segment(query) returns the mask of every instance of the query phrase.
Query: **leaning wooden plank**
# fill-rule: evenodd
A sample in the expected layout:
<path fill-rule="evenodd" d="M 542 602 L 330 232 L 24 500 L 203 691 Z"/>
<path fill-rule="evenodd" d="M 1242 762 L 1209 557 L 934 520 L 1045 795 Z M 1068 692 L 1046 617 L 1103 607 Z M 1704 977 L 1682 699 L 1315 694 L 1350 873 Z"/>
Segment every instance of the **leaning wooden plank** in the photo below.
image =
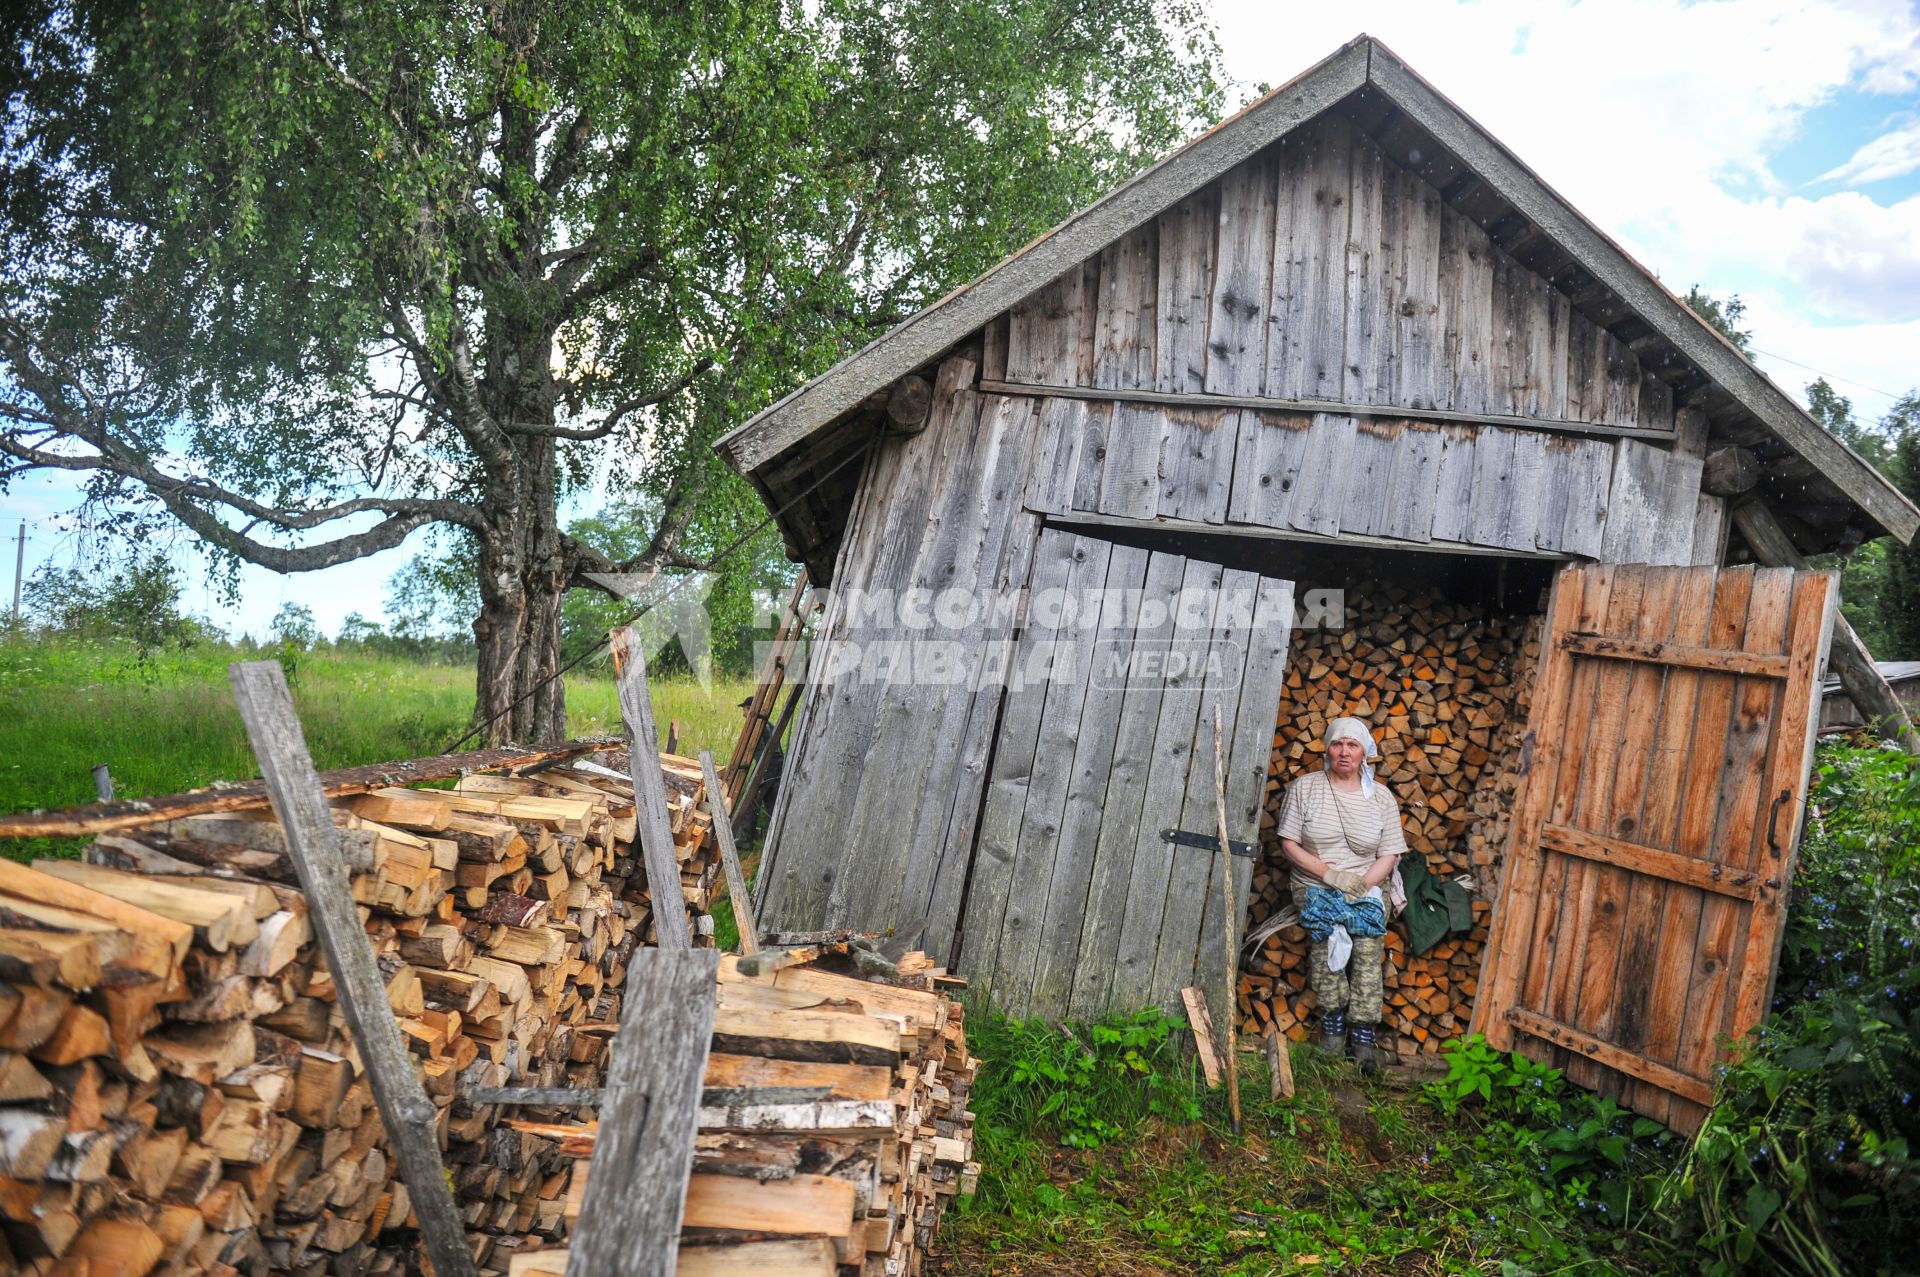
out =
<path fill-rule="evenodd" d="M 1217 1048 L 1214 1041 L 1211 1017 L 1203 990 L 1196 986 L 1188 986 L 1180 992 L 1208 1088 L 1216 1088 L 1221 1085 L 1224 1075 Z"/>
<path fill-rule="evenodd" d="M 726 877 L 740 939 L 740 952 L 745 955 L 758 954 L 760 947 L 750 894 L 748 891 L 722 789 L 711 752 L 702 750 L 699 756 L 703 774 L 705 796 Z"/>
<path fill-rule="evenodd" d="M 336 997 L 352 1034 L 421 1229 L 423 1244 L 439 1277 L 470 1277 L 474 1269 L 462 1222 L 447 1181 L 438 1146 L 435 1107 L 427 1097 L 396 1022 L 341 861 L 333 848 L 337 835 L 318 774 L 314 770 L 280 665 L 269 660 L 229 666 L 238 706 L 308 902 L 310 922 L 317 932 L 332 976 Z"/>
<path fill-rule="evenodd" d="M 58 811 L 35 811 L 0 818 L 0 837 L 82 836 L 204 814 L 266 808 L 270 802 L 265 781 L 250 782 L 145 799 L 91 804 Z M 472 772 L 507 770 L 605 749 L 618 742 L 604 738 L 570 740 L 546 747 L 505 747 L 410 761 L 391 761 L 320 773 L 320 783 L 327 796 L 343 796 L 452 778 Z"/>
<path fill-rule="evenodd" d="M 622 1029 L 614 1045 L 593 1158 L 579 1229 L 570 1251 L 568 1272 L 573 1277 L 619 1272 L 645 1277 L 664 1277 L 673 1271 L 684 1203 L 690 1225 L 694 1204 L 688 1188 L 701 1086 L 714 1019 L 713 992 L 719 956 L 717 950 L 636 950 L 626 973 Z"/>
<path fill-rule="evenodd" d="M 660 770 L 653 762 L 660 751 L 647 682 L 644 655 L 634 642 L 631 628 L 623 627 L 612 633 L 610 647 L 616 670 L 618 693 L 627 729 L 639 827 L 638 833 L 646 875 L 653 898 L 653 916 L 661 950 L 691 950 L 691 937 L 684 907 L 678 903 L 679 872 L 669 820 L 667 798 Z"/>

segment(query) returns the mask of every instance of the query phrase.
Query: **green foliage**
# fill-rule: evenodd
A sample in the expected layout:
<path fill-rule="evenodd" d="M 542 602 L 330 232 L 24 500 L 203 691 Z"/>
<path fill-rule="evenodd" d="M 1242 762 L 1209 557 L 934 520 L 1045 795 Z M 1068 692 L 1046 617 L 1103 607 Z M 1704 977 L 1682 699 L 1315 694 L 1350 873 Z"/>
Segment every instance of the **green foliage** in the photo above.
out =
<path fill-rule="evenodd" d="M 1635 1115 L 1611 1101 L 1567 1085 L 1561 1072 L 1520 1055 L 1497 1052 L 1477 1034 L 1448 1042 L 1442 1050 L 1450 1071 L 1445 1079 L 1429 1084 L 1426 1095 L 1451 1119 L 1470 1112 L 1481 1124 L 1481 1137 L 1510 1151 L 1510 1155 L 1535 1168 L 1539 1188 L 1557 1195 L 1562 1207 L 1605 1223 L 1627 1224 L 1674 1163 L 1679 1142 L 1661 1123 Z"/>
<path fill-rule="evenodd" d="M 1752 332 L 1739 327 L 1745 316 L 1746 304 L 1737 293 L 1721 299 L 1705 292 L 1697 285 L 1690 286 L 1688 293 L 1682 299 L 1686 305 L 1729 341 L 1751 361 L 1756 357 L 1752 347 Z"/>
<path fill-rule="evenodd" d="M 1920 1086 L 1920 1052 L 1914 1034 L 1920 994 L 1920 786 L 1909 758 L 1896 749 L 1829 746 L 1821 752 L 1776 989 L 1774 1014 L 1751 1039 L 1721 1082 L 1715 1105 L 1664 1197 L 1663 1211 L 1708 1257 L 1707 1271 L 1830 1274 L 1908 1272 L 1920 1244 L 1920 1122 L 1913 1099 Z"/>
<path fill-rule="evenodd" d="M 219 630 L 203 621 L 187 616 L 180 608 L 182 585 L 180 571 L 166 554 L 155 552 L 126 558 L 118 563 L 63 569 L 44 565 L 24 586 L 24 600 L 28 615 L 42 627 L 70 637 L 126 641 L 140 664 L 165 647 L 185 647 L 219 637 Z"/>
<path fill-rule="evenodd" d="M 1882 587 L 1877 597 L 1884 646 L 1872 649 L 1885 659 L 1920 659 L 1920 546 L 1898 546 L 1885 539 L 1873 544 L 1881 548 L 1886 562 Z M 1920 396 L 1908 394 L 1895 411 L 1905 426 L 1893 440 L 1892 475 L 1909 498 L 1920 503 Z"/>
<path fill-rule="evenodd" d="M 1887 537 L 1865 543 L 1848 554 L 1820 556 L 1813 566 L 1841 571 L 1841 605 L 1844 614 L 1875 657 L 1884 660 L 1920 659 L 1920 550 L 1900 546 Z M 1912 498 L 1920 498 L 1920 395 L 1908 394 L 1875 424 L 1861 423 L 1854 414 L 1852 402 L 1821 378 L 1806 387 L 1809 415 L 1862 456 Z"/>

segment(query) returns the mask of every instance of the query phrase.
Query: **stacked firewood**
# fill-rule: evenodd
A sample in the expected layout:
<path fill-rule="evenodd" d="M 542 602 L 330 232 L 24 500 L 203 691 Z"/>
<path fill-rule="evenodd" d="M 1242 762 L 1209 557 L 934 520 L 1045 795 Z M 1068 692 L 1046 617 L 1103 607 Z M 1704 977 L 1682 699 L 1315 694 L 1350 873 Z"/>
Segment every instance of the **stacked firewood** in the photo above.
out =
<path fill-rule="evenodd" d="M 81 861 L 0 862 L 0 1270 L 85 1277 L 156 1272 L 384 1274 L 413 1265 L 409 1195 L 396 1170 L 278 826 L 265 811 L 189 817 L 100 838 Z M 584 763 L 519 778 L 468 776 L 454 790 L 383 790 L 334 802 L 352 888 L 396 1017 L 439 1114 L 452 1186 L 478 1251 L 523 1249 L 564 1236 L 566 1161 L 554 1143 L 503 1126 L 515 1112 L 462 1098 L 476 1087 L 598 1086 L 617 1024 L 627 957 L 651 932 L 653 904 L 640 865 L 631 783 Z M 695 762 L 665 757 L 682 899 L 700 933 L 717 872 Z"/>
<path fill-rule="evenodd" d="M 871 960 L 843 943 L 722 960 L 716 1015 L 676 1268 L 681 1276 L 775 1271 L 797 1277 L 910 1277 L 920 1272 L 947 1200 L 973 1190 L 972 1116 L 965 1108 L 977 1063 L 967 1052 L 961 1006 L 936 989 L 941 974 L 924 954 L 910 953 L 879 975 L 859 969 Z M 567 1194 L 569 1220 L 584 1199 L 596 1125 L 514 1122 L 516 1129 L 552 1139 L 577 1157 Z M 567 1251 L 561 1248 L 518 1254 L 504 1268 L 513 1277 L 565 1274 Z"/>
<path fill-rule="evenodd" d="M 1275 833 L 1287 784 L 1323 764 L 1325 729 L 1332 719 L 1348 714 L 1367 722 L 1380 747 L 1377 775 L 1401 802 L 1407 845 L 1436 874 L 1466 882 L 1474 892 L 1475 925 L 1468 935 L 1450 935 L 1426 955 L 1410 954 L 1398 926 L 1387 938 L 1385 1025 L 1402 1057 L 1433 1051 L 1468 1025 L 1511 810 L 1540 639 L 1540 618 L 1450 601 L 1434 591 L 1389 585 L 1349 594 L 1345 628 L 1296 631 L 1276 731 L 1261 826 L 1262 846 L 1248 917 L 1254 927 L 1290 907 L 1288 868 Z M 1295 923 L 1267 936 L 1243 963 L 1237 1001 L 1243 1035 L 1272 1029 L 1302 1040 L 1316 1002 L 1308 982 L 1309 936 Z"/>

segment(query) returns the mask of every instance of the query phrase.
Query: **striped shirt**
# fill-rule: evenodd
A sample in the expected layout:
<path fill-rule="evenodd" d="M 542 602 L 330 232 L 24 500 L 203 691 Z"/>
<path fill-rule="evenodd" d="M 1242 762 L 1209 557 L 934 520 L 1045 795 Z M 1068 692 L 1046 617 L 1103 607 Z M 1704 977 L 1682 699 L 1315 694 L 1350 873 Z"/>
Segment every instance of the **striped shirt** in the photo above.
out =
<path fill-rule="evenodd" d="M 1406 851 L 1398 802 L 1386 785 L 1377 781 L 1370 797 L 1358 791 L 1347 792 L 1335 789 L 1325 771 L 1312 771 L 1290 784 L 1278 823 L 1277 836 L 1297 842 L 1332 868 L 1364 874 L 1380 856 L 1398 856 Z M 1319 885 L 1319 881 L 1297 867 L 1292 867 L 1291 882 L 1298 887 Z"/>

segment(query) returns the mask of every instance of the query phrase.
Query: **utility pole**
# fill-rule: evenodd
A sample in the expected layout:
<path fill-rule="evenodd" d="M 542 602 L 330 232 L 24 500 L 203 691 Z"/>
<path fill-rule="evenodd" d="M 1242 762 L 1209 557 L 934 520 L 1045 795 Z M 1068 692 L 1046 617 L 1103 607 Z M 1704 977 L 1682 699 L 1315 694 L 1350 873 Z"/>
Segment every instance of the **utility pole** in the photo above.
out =
<path fill-rule="evenodd" d="M 23 518 L 18 529 L 16 552 L 16 572 L 13 596 L 12 617 L 15 625 L 19 624 L 22 602 L 22 591 L 24 564 L 24 550 L 26 527 L 26 522 Z"/>

